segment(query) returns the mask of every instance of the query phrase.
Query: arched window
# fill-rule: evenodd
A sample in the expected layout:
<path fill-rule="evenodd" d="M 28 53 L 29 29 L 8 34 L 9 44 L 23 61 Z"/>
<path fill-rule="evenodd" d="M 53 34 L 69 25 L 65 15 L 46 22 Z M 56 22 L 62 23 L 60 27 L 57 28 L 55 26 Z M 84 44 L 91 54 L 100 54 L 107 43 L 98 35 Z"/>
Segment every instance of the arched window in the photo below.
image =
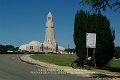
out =
<path fill-rule="evenodd" d="M 30 46 L 30 50 L 33 50 L 33 46 Z"/>
<path fill-rule="evenodd" d="M 48 17 L 48 20 L 52 19 L 50 18 L 52 17 Z"/>

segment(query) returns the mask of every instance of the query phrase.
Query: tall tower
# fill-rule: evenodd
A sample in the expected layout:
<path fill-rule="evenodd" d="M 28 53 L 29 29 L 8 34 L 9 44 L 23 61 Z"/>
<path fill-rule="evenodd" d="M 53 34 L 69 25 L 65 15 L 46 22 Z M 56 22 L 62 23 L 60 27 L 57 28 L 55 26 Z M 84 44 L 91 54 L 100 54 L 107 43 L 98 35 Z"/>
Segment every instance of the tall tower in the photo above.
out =
<path fill-rule="evenodd" d="M 51 13 L 52 12 L 49 12 L 47 17 L 46 24 L 46 28 L 45 39 L 44 43 L 53 44 L 51 45 L 56 46 L 55 35 L 54 30 L 54 26 L 53 17 Z"/>

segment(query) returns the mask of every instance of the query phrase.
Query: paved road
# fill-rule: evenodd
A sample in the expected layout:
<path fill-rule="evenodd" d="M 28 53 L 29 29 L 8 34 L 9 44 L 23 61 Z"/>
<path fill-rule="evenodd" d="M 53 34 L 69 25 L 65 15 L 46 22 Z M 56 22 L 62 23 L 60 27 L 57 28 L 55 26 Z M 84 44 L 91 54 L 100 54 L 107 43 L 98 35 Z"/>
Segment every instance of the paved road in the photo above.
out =
<path fill-rule="evenodd" d="M 34 65 L 28 64 L 24 62 L 22 62 L 19 58 L 20 55 L 21 57 L 21 54 L 0 54 L 0 80 L 87 80 L 89 79 L 81 78 L 83 77 L 67 74 L 45 74 L 45 70 L 47 70 L 46 68 L 40 67 Z"/>

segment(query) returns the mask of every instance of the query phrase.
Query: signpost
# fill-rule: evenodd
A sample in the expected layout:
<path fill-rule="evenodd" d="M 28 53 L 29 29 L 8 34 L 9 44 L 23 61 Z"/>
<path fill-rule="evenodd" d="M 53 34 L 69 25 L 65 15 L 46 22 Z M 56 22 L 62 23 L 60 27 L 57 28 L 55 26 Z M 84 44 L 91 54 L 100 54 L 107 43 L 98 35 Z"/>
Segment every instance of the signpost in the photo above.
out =
<path fill-rule="evenodd" d="M 93 48 L 94 50 L 93 51 L 93 55 L 95 67 L 96 67 L 95 57 L 95 53 L 96 43 L 96 33 L 86 33 L 86 42 L 87 54 L 87 58 L 88 56 L 88 50 L 89 48 Z"/>
<path fill-rule="evenodd" d="M 96 48 L 96 33 L 86 33 L 86 47 L 89 48 Z"/>

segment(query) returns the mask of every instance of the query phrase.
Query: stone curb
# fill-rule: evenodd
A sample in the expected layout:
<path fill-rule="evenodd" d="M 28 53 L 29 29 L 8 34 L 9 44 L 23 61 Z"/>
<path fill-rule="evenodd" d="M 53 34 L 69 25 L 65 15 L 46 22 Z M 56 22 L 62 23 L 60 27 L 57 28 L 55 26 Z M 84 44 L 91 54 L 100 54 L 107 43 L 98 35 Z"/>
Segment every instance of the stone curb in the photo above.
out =
<path fill-rule="evenodd" d="M 24 55 L 20 57 L 20 60 L 26 62 L 30 64 L 37 65 L 42 67 L 51 68 L 49 69 L 54 69 L 62 71 L 66 72 L 65 73 L 78 75 L 79 77 L 79 75 L 85 77 L 92 77 L 90 76 L 96 73 L 96 72 L 91 71 L 83 69 L 74 69 L 70 67 L 62 66 L 57 65 L 44 62 L 37 60 L 32 59 L 30 56 L 31 55 Z"/>

